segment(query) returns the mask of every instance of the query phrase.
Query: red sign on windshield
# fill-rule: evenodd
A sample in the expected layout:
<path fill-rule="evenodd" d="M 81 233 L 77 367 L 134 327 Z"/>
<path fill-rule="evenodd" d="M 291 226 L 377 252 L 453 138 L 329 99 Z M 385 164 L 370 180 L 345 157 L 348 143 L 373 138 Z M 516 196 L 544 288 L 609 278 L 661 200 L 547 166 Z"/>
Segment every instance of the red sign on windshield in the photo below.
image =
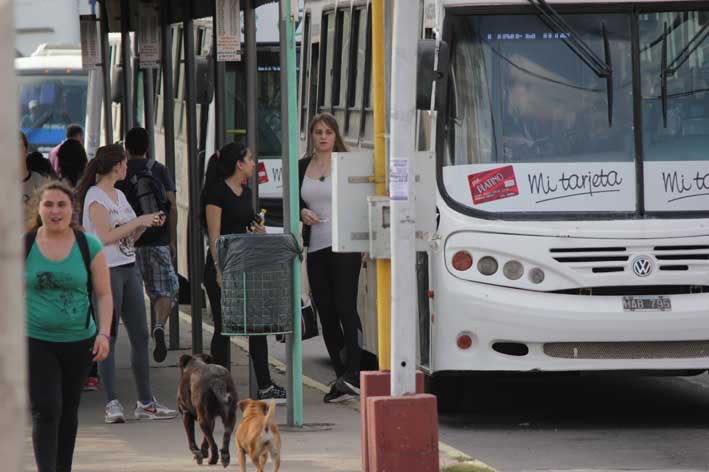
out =
<path fill-rule="evenodd" d="M 469 175 L 468 180 L 472 196 L 473 202 L 476 205 L 519 195 L 519 193 L 513 166 L 508 166 L 492 169 Z"/>

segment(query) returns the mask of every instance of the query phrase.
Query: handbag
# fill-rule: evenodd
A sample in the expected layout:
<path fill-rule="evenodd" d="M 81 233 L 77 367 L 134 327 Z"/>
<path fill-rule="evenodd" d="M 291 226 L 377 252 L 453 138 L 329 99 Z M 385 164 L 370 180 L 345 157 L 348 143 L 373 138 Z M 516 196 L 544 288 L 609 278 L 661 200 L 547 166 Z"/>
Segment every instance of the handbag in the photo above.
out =
<path fill-rule="evenodd" d="M 315 311 L 309 297 L 306 295 L 301 295 L 301 335 L 302 340 L 306 340 L 315 337 L 319 335 L 319 330 Z M 276 337 L 277 341 L 285 344 L 286 338 L 284 334 L 277 334 Z"/>

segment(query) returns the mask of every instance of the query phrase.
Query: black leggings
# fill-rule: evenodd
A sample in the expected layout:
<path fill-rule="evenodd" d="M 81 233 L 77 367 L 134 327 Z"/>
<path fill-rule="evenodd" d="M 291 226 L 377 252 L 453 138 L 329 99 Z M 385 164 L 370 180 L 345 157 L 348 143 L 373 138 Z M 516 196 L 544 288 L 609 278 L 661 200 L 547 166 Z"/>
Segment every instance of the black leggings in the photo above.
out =
<path fill-rule="evenodd" d="M 357 310 L 357 296 L 361 257 L 360 253 L 333 253 L 330 247 L 307 254 L 307 271 L 314 303 L 320 319 L 324 341 L 336 374 L 339 377 L 345 374 L 357 374 L 360 369 L 361 348 L 358 340 L 361 323 Z M 345 360 L 343 361 L 340 352 L 345 348 Z"/>
<path fill-rule="evenodd" d="M 221 311 L 221 289 L 216 282 L 216 270 L 210 254 L 208 254 L 206 259 L 204 277 L 204 284 L 210 304 L 214 326 L 214 332 L 211 342 L 211 354 L 215 362 L 228 368 L 227 361 L 227 350 L 229 343 L 229 337 L 221 335 L 222 316 Z M 264 389 L 270 386 L 272 382 L 270 375 L 268 361 L 268 348 L 266 336 L 259 335 L 257 336 L 249 336 L 249 350 L 259 388 Z"/>
<path fill-rule="evenodd" d="M 70 472 L 78 424 L 78 411 L 82 389 L 92 362 L 92 351 L 94 338 L 76 342 L 49 342 L 28 338 L 29 388 L 33 427 L 32 432 L 33 445 L 38 472 Z"/>

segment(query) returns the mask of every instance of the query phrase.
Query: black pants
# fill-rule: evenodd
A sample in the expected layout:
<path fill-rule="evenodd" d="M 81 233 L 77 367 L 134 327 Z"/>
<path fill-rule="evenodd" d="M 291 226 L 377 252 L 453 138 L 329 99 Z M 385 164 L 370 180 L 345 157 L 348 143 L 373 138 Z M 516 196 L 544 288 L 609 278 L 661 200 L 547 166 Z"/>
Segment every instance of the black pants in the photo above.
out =
<path fill-rule="evenodd" d="M 78 425 L 78 411 L 82 389 L 92 363 L 93 338 L 77 342 L 57 343 L 28 338 L 29 354 L 29 392 L 33 424 L 32 433 L 34 451 L 38 472 L 70 472 Z"/>
<path fill-rule="evenodd" d="M 229 342 L 229 338 L 221 334 L 222 317 L 221 308 L 221 288 L 218 286 L 216 278 L 216 270 L 210 254 L 208 254 L 205 262 L 204 281 L 204 285 L 209 299 L 214 325 L 214 332 L 211 342 L 211 354 L 215 363 L 222 365 L 228 368 L 226 351 Z M 268 348 L 266 336 L 249 336 L 249 352 L 253 363 L 258 385 L 262 389 L 269 387 L 272 382 L 270 375 L 268 361 Z"/>
<path fill-rule="evenodd" d="M 307 254 L 307 270 L 314 303 L 320 319 L 324 341 L 337 376 L 339 377 L 345 374 L 357 374 L 360 369 L 361 348 L 358 339 L 361 323 L 357 310 L 357 298 L 359 274 L 361 265 L 361 255 L 357 253 L 333 253 L 330 247 Z M 345 363 L 339 353 L 345 348 Z"/>

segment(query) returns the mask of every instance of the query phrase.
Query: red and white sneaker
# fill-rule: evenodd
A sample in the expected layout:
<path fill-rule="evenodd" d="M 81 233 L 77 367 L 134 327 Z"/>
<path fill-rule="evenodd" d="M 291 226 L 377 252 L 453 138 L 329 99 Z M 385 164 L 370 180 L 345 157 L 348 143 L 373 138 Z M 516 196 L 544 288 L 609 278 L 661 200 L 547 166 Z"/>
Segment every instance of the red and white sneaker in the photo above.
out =
<path fill-rule="evenodd" d="M 153 399 L 149 404 L 144 404 L 139 401 L 136 403 L 136 407 L 134 411 L 134 417 L 139 420 L 144 419 L 152 420 L 157 419 L 171 419 L 177 417 L 177 411 L 171 409 L 161 404 L 153 397 Z"/>
<path fill-rule="evenodd" d="M 96 391 L 98 390 L 99 380 L 97 377 L 88 377 L 84 385 L 83 390 L 84 391 Z"/>

